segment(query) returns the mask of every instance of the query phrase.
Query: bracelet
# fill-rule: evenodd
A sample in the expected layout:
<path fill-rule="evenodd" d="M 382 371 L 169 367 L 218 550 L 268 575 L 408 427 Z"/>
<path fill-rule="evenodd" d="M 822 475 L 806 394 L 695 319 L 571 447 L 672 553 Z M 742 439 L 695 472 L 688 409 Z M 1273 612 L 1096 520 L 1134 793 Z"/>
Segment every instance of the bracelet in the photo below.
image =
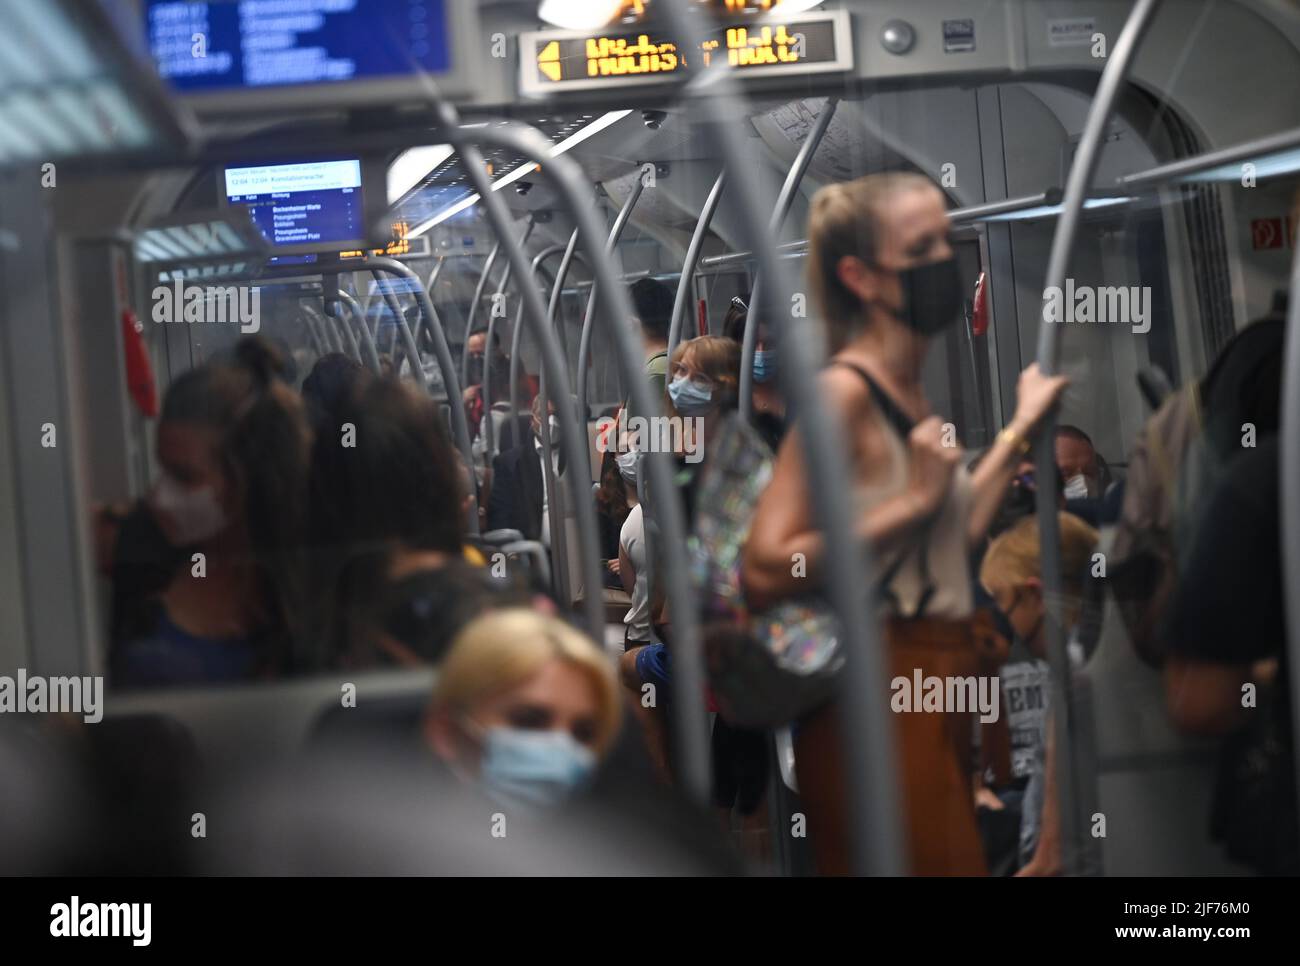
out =
<path fill-rule="evenodd" d="M 1017 431 L 1009 426 L 1001 430 L 997 437 L 997 441 L 1004 441 L 1011 445 L 1016 451 L 1022 457 L 1028 454 L 1031 448 L 1030 442 Z"/>

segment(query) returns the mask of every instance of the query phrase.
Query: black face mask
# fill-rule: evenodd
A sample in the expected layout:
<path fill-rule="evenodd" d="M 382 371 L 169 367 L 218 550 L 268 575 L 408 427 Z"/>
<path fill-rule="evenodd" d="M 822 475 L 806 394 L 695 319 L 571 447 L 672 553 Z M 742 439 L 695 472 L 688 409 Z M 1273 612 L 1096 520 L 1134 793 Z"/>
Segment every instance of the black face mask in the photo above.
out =
<path fill-rule="evenodd" d="M 902 321 L 923 336 L 934 336 L 956 322 L 960 315 L 964 299 L 960 272 L 955 257 L 898 271 L 904 300 L 902 305 L 895 314 Z"/>

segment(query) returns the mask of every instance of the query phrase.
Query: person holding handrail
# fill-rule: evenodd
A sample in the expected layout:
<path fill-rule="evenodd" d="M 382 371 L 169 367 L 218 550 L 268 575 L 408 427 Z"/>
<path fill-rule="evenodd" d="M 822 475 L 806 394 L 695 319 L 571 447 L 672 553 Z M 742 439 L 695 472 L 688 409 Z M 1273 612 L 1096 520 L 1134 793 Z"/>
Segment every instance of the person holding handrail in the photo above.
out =
<path fill-rule="evenodd" d="M 1061 396 L 1067 379 L 1043 374 L 1034 364 L 1021 373 L 1016 413 L 973 473 L 966 471 L 955 428 L 933 413 L 922 386 L 922 368 L 931 341 L 959 319 L 965 290 L 953 250 L 944 196 L 929 180 L 915 173 L 888 173 L 822 188 L 813 199 L 808 229 L 810 282 L 825 319 L 833 358 L 820 380 L 823 397 L 845 431 L 860 538 L 868 542 L 877 565 L 879 609 L 885 621 L 890 679 L 975 676 L 981 628 L 973 604 L 970 550 L 984 536 L 1039 423 Z M 983 874 L 985 870 L 970 791 L 971 721 L 945 707 L 944 713 L 896 714 L 895 727 L 910 868 L 917 874 Z M 816 524 L 814 483 L 806 475 L 798 426 L 781 444 L 771 482 L 758 505 L 741 566 L 747 604 L 757 610 L 819 589 L 826 543 Z M 833 701 L 796 723 L 797 778 L 820 871 L 848 872 L 847 821 L 843 790 L 841 736 Z"/>

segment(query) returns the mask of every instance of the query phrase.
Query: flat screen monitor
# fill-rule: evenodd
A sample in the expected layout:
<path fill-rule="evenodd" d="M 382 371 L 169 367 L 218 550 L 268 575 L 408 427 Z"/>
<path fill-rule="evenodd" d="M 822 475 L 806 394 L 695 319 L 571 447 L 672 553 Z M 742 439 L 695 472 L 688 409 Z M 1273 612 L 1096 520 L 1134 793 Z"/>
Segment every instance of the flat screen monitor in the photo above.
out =
<path fill-rule="evenodd" d="M 363 165 L 359 159 L 334 159 L 289 163 L 226 167 L 222 173 L 225 204 L 246 206 L 254 223 L 277 254 L 303 254 L 313 252 L 334 252 L 366 245 L 368 236 L 362 173 Z"/>
<path fill-rule="evenodd" d="M 462 87 L 456 51 L 471 49 L 469 42 L 456 46 L 477 23 L 476 4 L 461 0 L 179 0 L 141 0 L 148 45 L 159 73 L 179 94 L 187 96 L 196 107 L 236 108 L 251 101 L 259 108 L 296 107 L 385 100 L 422 89 L 412 81 L 430 77 L 442 88 L 450 85 L 454 94 Z"/>

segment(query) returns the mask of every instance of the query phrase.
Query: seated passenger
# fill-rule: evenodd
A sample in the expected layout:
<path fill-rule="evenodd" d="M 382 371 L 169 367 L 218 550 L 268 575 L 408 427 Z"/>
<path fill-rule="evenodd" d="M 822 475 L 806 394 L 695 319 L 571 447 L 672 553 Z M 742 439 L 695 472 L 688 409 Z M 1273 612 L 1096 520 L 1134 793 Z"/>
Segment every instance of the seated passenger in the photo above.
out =
<path fill-rule="evenodd" d="M 630 464 L 632 469 L 632 478 L 630 482 L 626 482 L 620 466 L 626 460 L 612 450 L 608 450 L 602 455 L 600 481 L 595 490 L 597 517 L 600 528 L 602 563 L 605 579 L 605 586 L 617 589 L 625 588 L 620 576 L 620 534 L 632 508 L 636 504 L 634 463 Z"/>
<path fill-rule="evenodd" d="M 999 672 L 1004 699 L 1002 706 L 1010 728 L 1012 781 L 1007 787 L 992 789 L 999 804 L 1020 814 L 1019 861 L 1021 875 L 1055 875 L 1060 869 L 1060 839 L 1050 766 L 1048 718 L 1050 687 L 1047 662 L 1046 607 L 1041 576 L 1039 523 L 1035 516 L 1026 516 L 992 541 L 981 566 L 979 579 L 1014 632 L 1010 658 Z M 1064 623 L 1068 633 L 1079 623 L 1083 606 L 1083 587 L 1098 538 L 1097 532 L 1072 513 L 1059 512 Z"/>
<path fill-rule="evenodd" d="M 319 637 L 326 641 L 330 661 L 354 652 L 356 632 L 346 619 L 349 614 L 363 613 L 391 572 L 438 568 L 464 558 L 465 531 L 461 468 L 435 401 L 409 385 L 389 380 L 375 380 L 342 408 L 337 427 L 323 429 L 313 450 L 313 538 L 318 590 L 321 600 Z"/>
<path fill-rule="evenodd" d="M 526 810 L 557 805 L 588 785 L 619 731 L 622 709 L 613 671 L 595 643 L 560 620 L 528 610 L 504 610 L 476 620 L 458 634 L 440 667 L 424 729 L 427 746 L 460 779 L 479 786 L 498 805 Z"/>
<path fill-rule="evenodd" d="M 253 337 L 239 342 L 232 361 L 214 361 L 181 374 L 167 389 L 157 429 L 157 458 L 163 472 L 149 496 L 126 514 L 118 514 L 107 565 L 114 585 L 110 664 L 113 684 L 126 687 L 226 682 L 273 676 L 299 663 L 305 604 L 303 547 L 310 434 L 300 397 L 279 380 L 280 363 L 267 342 Z"/>
<path fill-rule="evenodd" d="M 1068 424 L 1060 424 L 1056 430 L 1055 446 L 1057 467 L 1064 481 L 1065 510 L 1075 514 L 1092 526 L 1100 526 L 1103 521 L 1103 499 L 1111 485 L 1110 472 L 1104 460 L 1097 452 L 1091 438 L 1079 428 Z"/>
<path fill-rule="evenodd" d="M 400 667 L 413 668 L 439 663 L 460 629 L 489 611 L 510 607 L 532 607 L 536 600 L 523 586 L 494 578 L 488 569 L 453 560 L 431 567 L 417 555 L 399 553 L 386 563 L 382 579 L 367 598 L 355 602 L 358 608 L 345 616 L 347 648 L 339 662 L 346 668 Z"/>
<path fill-rule="evenodd" d="M 879 592 L 886 613 L 890 676 L 973 676 L 978 663 L 977 639 L 984 633 L 974 620 L 970 552 L 980 544 L 1043 416 L 1057 401 L 1067 381 L 1030 367 L 1019 378 L 1016 414 L 971 475 L 960 466 L 961 452 L 926 399 L 921 374 L 930 342 L 960 318 L 965 289 L 949 238 L 950 226 L 943 194 L 920 175 L 894 173 L 824 187 L 813 200 L 808 233 L 810 279 L 829 329 L 833 358 L 820 383 L 824 400 L 839 422 L 851 469 L 858 538 L 867 541 L 881 564 Z M 971 795 L 969 722 L 961 715 L 900 713 L 896 718 L 910 869 L 919 874 L 982 874 L 985 870 Z M 759 501 L 741 565 L 747 604 L 757 610 L 820 589 L 826 564 L 824 537 L 816 522 L 813 482 L 807 477 L 797 428 L 782 442 L 771 482 Z M 847 817 L 836 711 L 832 702 L 801 720 L 795 737 L 798 779 L 819 869 L 826 874 L 848 872 Z"/>

